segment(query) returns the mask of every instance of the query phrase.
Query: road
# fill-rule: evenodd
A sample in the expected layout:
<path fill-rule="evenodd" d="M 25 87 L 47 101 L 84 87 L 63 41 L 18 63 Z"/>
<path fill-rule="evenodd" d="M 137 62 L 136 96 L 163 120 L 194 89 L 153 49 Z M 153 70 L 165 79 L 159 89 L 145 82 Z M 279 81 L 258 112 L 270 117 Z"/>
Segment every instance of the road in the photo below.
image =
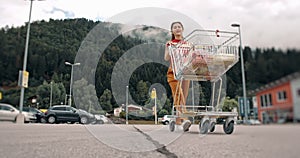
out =
<path fill-rule="evenodd" d="M 234 158 L 260 157 L 267 158 L 294 158 L 299 157 L 300 153 L 299 147 L 300 145 L 300 124 L 272 125 L 247 126 L 241 125 L 236 125 L 234 133 L 230 135 L 226 135 L 222 130 L 222 126 L 217 126 L 215 132 L 204 135 L 199 134 L 197 125 L 193 125 L 189 132 L 182 133 L 179 126 L 176 131 L 172 133 L 168 131 L 168 126 L 160 125 L 114 125 L 110 124 L 104 125 L 94 125 L 66 124 L 17 124 L 4 122 L 0 122 L 0 148 L 1 158 L 45 157 L 66 158 L 72 157 L 73 158 L 103 158 L 118 157 L 122 158 L 126 157 L 130 158 L 175 157 L 188 157 L 223 158 L 223 157 Z"/>

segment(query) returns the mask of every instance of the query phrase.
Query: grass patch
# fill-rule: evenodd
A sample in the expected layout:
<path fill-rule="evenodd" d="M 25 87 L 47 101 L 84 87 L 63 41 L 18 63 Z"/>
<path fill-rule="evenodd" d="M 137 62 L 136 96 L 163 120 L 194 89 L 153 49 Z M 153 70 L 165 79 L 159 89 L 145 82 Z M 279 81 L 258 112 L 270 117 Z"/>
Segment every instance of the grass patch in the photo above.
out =
<path fill-rule="evenodd" d="M 155 121 L 139 120 L 128 120 L 128 123 L 131 124 L 155 124 Z M 158 122 L 158 124 L 162 124 L 160 123 Z"/>

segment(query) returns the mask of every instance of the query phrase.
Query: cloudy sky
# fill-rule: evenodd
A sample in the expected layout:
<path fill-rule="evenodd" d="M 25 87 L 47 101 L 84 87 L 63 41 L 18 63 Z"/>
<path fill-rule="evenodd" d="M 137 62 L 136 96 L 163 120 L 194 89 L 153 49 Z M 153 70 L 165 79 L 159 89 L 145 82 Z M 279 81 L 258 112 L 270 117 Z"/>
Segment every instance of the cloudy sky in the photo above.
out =
<path fill-rule="evenodd" d="M 42 1 L 33 1 L 32 18 L 33 21 L 42 19 L 47 20 L 50 18 L 54 19 L 77 18 L 83 17 L 88 19 L 105 21 L 116 15 L 129 10 L 145 7 L 154 7 L 165 8 L 179 12 L 191 18 L 201 25 L 205 29 L 218 29 L 223 30 L 236 31 L 235 28 L 230 27 L 231 24 L 236 22 L 241 24 L 243 45 L 249 46 L 252 48 L 258 47 L 263 48 L 268 48 L 273 47 L 282 49 L 291 48 L 295 48 L 300 49 L 300 0 L 188 0 L 184 2 L 183 0 L 46 0 Z M 30 0 L 0 0 L 0 27 L 10 26 L 18 26 L 23 25 L 28 21 L 30 4 Z"/>

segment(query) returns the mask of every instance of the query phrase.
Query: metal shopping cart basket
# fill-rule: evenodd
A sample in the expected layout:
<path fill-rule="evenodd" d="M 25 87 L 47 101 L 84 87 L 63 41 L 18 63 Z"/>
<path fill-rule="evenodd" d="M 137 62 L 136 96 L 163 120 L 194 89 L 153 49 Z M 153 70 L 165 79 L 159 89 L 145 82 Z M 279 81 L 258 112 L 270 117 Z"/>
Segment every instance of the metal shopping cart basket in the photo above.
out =
<path fill-rule="evenodd" d="M 169 46 L 169 52 L 171 57 L 171 61 L 175 79 L 180 81 L 176 91 L 178 94 L 183 80 L 200 81 L 211 81 L 213 94 L 212 92 L 211 100 L 217 100 L 216 102 L 212 102 L 210 106 L 196 105 L 191 106 L 189 105 L 173 105 L 172 115 L 174 115 L 174 117 L 169 124 L 169 128 L 172 133 L 175 129 L 176 123 L 176 118 L 193 118 L 193 122 L 199 122 L 199 130 L 201 134 L 205 134 L 209 132 L 213 132 L 218 119 L 224 120 L 223 129 L 226 134 L 231 134 L 234 129 L 234 119 L 238 116 L 237 112 L 223 112 L 220 108 L 220 100 L 222 84 L 222 77 L 231 67 L 237 63 L 239 59 L 238 50 L 238 46 L 239 34 L 235 32 L 222 31 L 216 30 L 195 30 L 185 37 L 184 41 L 177 44 Z M 215 83 L 217 82 L 220 84 L 219 91 L 215 94 L 216 88 Z"/>

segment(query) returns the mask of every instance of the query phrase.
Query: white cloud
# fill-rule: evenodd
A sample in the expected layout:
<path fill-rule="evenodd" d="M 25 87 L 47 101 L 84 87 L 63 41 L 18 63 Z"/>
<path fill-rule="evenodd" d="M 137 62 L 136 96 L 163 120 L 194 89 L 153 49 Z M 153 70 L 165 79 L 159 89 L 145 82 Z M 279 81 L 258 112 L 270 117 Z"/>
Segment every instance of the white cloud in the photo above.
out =
<path fill-rule="evenodd" d="M 235 30 L 229 26 L 233 22 L 238 22 L 241 24 L 243 45 L 248 45 L 252 47 L 270 47 L 274 46 L 278 48 L 296 48 L 300 49 L 300 33 L 297 28 L 300 28 L 300 0 L 235 0 L 191 0 L 187 1 L 177 0 L 128 0 L 124 1 L 120 0 L 69 0 L 46 0 L 44 1 L 33 1 L 33 5 L 32 20 L 39 20 L 43 19 L 48 20 L 49 18 L 56 19 L 61 19 L 71 17 L 81 18 L 82 17 L 93 20 L 100 19 L 107 19 L 115 15 L 128 10 L 144 7 L 158 7 L 171 9 L 182 13 L 193 19 L 206 29 L 214 29 Z M 30 1 L 10 0 L 0 0 L 0 27 L 8 26 L 19 26 L 24 24 L 28 19 Z M 61 11 L 51 12 L 55 8 Z"/>

